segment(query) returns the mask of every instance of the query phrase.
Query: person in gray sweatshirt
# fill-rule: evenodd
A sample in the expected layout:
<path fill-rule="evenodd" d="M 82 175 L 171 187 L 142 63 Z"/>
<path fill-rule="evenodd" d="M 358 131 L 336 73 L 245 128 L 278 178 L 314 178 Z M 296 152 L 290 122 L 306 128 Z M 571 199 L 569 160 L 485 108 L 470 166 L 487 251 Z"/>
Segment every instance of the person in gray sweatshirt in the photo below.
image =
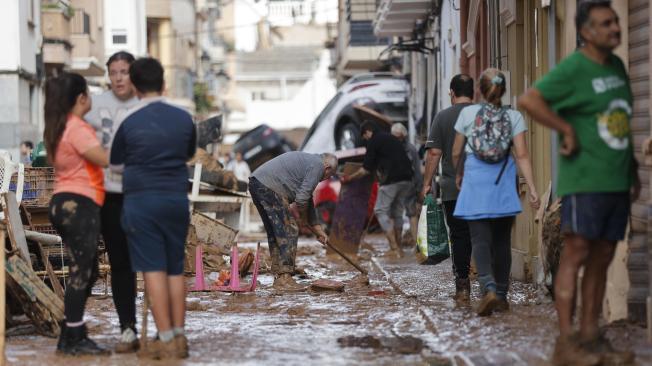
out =
<path fill-rule="evenodd" d="M 299 230 L 299 226 L 291 214 L 289 207 L 294 202 L 298 208 L 300 224 L 308 226 L 322 244 L 327 244 L 328 238 L 317 218 L 313 203 L 313 192 L 320 181 L 330 178 L 336 171 L 338 162 L 336 157 L 331 154 L 312 154 L 301 152 L 287 152 L 265 163 L 256 169 L 249 180 L 249 189 L 253 201 L 260 215 L 267 233 L 270 253 L 272 261 L 272 271 L 275 275 L 274 288 L 286 291 L 299 291 L 305 289 L 295 282 L 292 276 L 295 269 L 295 261 Z"/>

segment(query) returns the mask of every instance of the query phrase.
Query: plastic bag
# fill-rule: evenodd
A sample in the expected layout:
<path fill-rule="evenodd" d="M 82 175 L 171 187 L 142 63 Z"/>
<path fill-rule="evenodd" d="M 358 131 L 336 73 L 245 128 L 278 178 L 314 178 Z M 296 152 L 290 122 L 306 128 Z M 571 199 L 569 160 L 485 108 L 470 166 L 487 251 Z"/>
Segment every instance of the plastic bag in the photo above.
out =
<path fill-rule="evenodd" d="M 436 264 L 446 259 L 450 256 L 449 239 L 443 211 L 441 204 L 437 203 L 434 197 L 429 194 L 425 198 L 418 224 L 417 247 L 417 261 L 421 264 Z"/>

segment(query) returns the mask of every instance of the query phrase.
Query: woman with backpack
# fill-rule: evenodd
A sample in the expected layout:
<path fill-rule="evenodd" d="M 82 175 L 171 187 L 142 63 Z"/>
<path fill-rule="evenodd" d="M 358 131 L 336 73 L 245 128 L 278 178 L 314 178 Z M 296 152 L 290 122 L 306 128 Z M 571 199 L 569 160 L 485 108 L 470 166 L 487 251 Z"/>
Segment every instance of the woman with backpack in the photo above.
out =
<path fill-rule="evenodd" d="M 103 204 L 105 196 L 102 167 L 108 166 L 108 158 L 93 129 L 82 117 L 91 109 L 91 100 L 86 81 L 81 75 L 72 73 L 63 73 L 46 81 L 44 111 L 45 118 L 44 141 L 49 161 L 55 169 L 55 182 L 54 193 L 49 206 L 49 218 L 65 244 L 69 259 L 69 276 L 64 297 L 64 317 L 56 352 L 68 355 L 106 355 L 111 354 L 88 338 L 87 331 L 83 318 L 86 303 L 97 275 L 97 243 L 100 230 L 100 209 Z"/>
<path fill-rule="evenodd" d="M 495 311 L 506 311 L 510 308 L 507 299 L 511 266 L 511 229 L 516 215 L 522 211 L 517 186 L 517 165 L 523 175 L 528 186 L 530 205 L 536 210 L 540 204 L 533 178 L 532 167 L 526 142 L 525 133 L 527 129 L 523 116 L 517 111 L 501 105 L 501 99 L 506 90 L 506 78 L 499 70 L 491 68 L 484 71 L 480 77 L 479 88 L 484 100 L 482 103 L 466 107 L 461 111 L 455 126 L 457 133 L 453 148 L 453 164 L 458 167 L 457 181 L 460 191 L 454 216 L 468 221 L 471 236 L 472 248 L 483 297 L 476 311 L 479 316 L 489 316 Z"/>

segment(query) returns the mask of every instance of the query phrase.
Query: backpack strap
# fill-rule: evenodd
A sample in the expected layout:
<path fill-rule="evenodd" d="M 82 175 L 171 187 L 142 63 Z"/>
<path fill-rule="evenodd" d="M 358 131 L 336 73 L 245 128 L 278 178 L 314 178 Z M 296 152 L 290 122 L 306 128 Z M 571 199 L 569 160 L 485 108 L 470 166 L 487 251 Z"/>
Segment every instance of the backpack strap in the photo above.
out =
<path fill-rule="evenodd" d="M 507 154 L 506 155 L 500 171 L 498 176 L 497 177 L 494 184 L 497 185 L 502 177 L 506 168 L 511 152 L 512 144 L 513 146 L 513 140 L 509 145 Z"/>

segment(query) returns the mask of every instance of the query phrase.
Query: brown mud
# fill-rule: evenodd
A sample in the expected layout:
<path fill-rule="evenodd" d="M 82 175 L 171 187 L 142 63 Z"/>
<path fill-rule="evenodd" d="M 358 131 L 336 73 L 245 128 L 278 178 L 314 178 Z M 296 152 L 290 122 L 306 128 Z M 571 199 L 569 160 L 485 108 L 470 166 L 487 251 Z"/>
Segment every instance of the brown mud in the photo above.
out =
<path fill-rule="evenodd" d="M 80 365 L 249 365 L 482 365 L 545 365 L 551 352 L 556 332 L 556 317 L 551 302 L 542 300 L 533 286 L 514 281 L 510 296 L 511 312 L 487 318 L 477 318 L 471 308 L 457 308 L 451 296 L 454 292 L 450 260 L 435 266 L 416 266 L 414 256 L 406 252 L 406 258 L 393 260 L 375 257 L 370 261 L 361 260 L 361 264 L 369 270 L 368 285 L 361 281 L 357 271 L 344 261 L 325 256 L 325 248 L 313 241 L 302 241 L 299 245 L 297 260 L 299 266 L 305 269 L 307 279 L 298 279 L 299 283 L 306 285 L 319 278 L 346 283 L 345 292 L 322 292 L 280 293 L 272 288 L 273 276 L 262 273 L 255 293 L 234 294 L 215 292 L 192 292 L 188 294 L 187 331 L 190 347 L 190 357 L 186 360 L 170 363 L 140 361 L 133 355 L 113 355 L 104 358 L 82 357 L 75 358 L 58 356 L 54 353 L 56 339 L 34 335 L 27 326 L 7 338 L 7 360 L 9 365 L 75 366 Z M 94 296 L 88 302 L 86 319 L 91 337 L 103 346 L 113 347 L 119 337 L 118 320 L 110 297 Z M 636 346 L 643 339 L 644 329 L 628 324 L 620 324 L 608 330 L 608 336 L 618 345 Z M 376 256 L 388 249 L 383 239 L 378 237 L 366 237 Z M 652 355 L 638 354 L 637 362 L 643 365 L 652 361 Z M 138 324 L 141 324 L 142 293 L 138 293 Z M 154 321 L 150 317 L 148 334 L 155 335 Z M 95 294 L 104 293 L 103 283 L 95 287 Z M 478 287 L 474 284 L 473 303 L 477 303 Z M 361 254 L 370 256 L 370 251 L 365 249 Z"/>

